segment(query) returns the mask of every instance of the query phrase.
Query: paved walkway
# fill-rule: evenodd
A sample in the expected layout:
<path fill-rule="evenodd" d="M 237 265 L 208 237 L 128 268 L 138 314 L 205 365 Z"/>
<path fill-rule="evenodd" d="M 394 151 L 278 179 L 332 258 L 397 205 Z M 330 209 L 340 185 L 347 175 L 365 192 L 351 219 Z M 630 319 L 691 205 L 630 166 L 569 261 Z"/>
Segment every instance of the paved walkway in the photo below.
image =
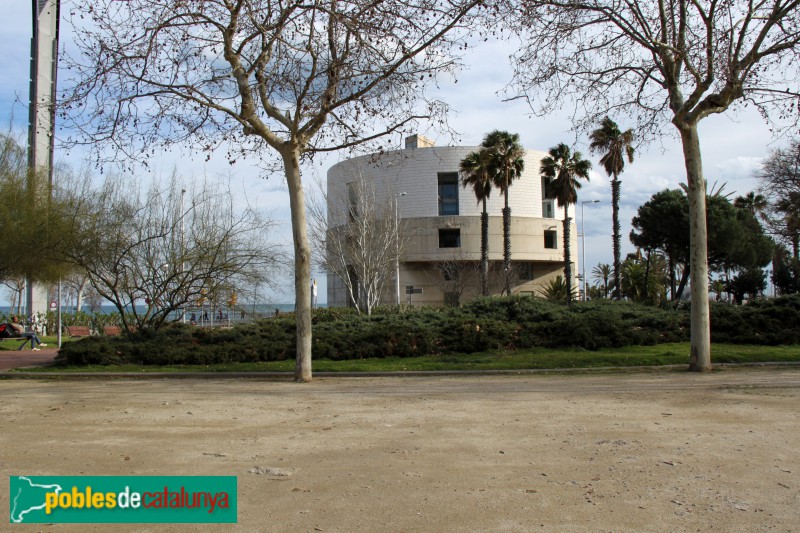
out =
<path fill-rule="evenodd" d="M 52 363 L 58 351 L 58 347 L 51 347 L 49 346 L 38 351 L 34 351 L 30 349 L 26 349 L 19 351 L 15 349 L 11 350 L 0 351 L 0 372 L 15 368 L 19 368 L 31 366 L 39 366 Z"/>

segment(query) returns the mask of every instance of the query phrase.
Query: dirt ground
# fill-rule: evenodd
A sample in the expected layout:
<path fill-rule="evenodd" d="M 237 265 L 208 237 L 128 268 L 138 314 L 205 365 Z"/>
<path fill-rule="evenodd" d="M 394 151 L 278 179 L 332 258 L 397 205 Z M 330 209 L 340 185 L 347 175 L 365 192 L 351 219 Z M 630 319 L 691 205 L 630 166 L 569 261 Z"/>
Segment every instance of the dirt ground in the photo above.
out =
<path fill-rule="evenodd" d="M 675 372 L 610 374 L 386 378 L 323 378 L 307 384 L 260 380 L 0 380 L 0 469 L 4 475 L 234 475 L 238 477 L 239 516 L 237 525 L 98 525 L 11 525 L 5 517 L 0 530 L 21 531 L 248 531 L 782 531 L 800 531 L 800 369 L 750 369 L 699 375 Z M 0 489 L 0 508 L 9 509 L 8 485 Z"/>

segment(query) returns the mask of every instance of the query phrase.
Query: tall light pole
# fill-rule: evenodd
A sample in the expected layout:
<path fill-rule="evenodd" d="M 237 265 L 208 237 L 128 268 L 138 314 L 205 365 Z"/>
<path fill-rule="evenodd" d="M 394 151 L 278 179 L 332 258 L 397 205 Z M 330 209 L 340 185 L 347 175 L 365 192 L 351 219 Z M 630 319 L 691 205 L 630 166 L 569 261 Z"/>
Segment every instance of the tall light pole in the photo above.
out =
<path fill-rule="evenodd" d="M 395 268 L 396 303 L 399 307 L 401 303 L 400 282 L 399 253 L 400 253 L 399 244 L 400 235 L 399 218 L 399 198 L 406 196 L 407 192 L 402 192 L 395 195 L 395 218 L 394 222 L 396 226 L 395 229 L 395 243 L 396 247 Z"/>
<path fill-rule="evenodd" d="M 600 203 L 600 200 L 581 201 L 581 234 L 582 256 L 581 262 L 582 272 L 582 283 L 583 287 L 581 300 L 586 302 L 586 273 L 585 250 L 585 227 L 584 206 L 587 204 L 595 204 Z"/>
<path fill-rule="evenodd" d="M 180 213 L 181 221 L 180 236 L 181 276 L 181 283 L 185 283 L 184 275 L 185 269 L 185 227 L 184 204 L 184 197 L 187 190 L 183 187 L 180 194 Z M 186 307 L 184 306 L 181 312 L 182 314 L 182 322 L 186 325 Z"/>

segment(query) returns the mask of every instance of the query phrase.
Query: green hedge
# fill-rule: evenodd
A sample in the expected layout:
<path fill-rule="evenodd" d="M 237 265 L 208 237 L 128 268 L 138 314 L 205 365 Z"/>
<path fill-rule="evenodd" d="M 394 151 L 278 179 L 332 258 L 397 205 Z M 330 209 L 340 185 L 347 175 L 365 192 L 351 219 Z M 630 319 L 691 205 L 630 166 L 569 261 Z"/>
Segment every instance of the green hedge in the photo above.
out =
<path fill-rule="evenodd" d="M 388 357 L 402 357 L 481 352 L 502 349 L 519 349 L 535 347 L 577 347 L 589 350 L 684 341 L 689 339 L 689 310 L 683 305 L 665 309 L 624 302 L 603 300 L 576 304 L 570 307 L 536 298 L 482 298 L 457 308 L 378 308 L 371 317 L 359 315 L 349 309 L 318 309 L 313 312 L 313 358 L 337 360 Z M 129 363 L 146 365 L 199 364 L 284 360 L 294 358 L 296 350 L 294 314 L 284 315 L 230 328 L 201 328 L 178 324 L 157 331 L 113 338 L 93 337 L 65 344 L 57 361 L 73 365 Z M 745 344 L 800 344 L 800 295 L 754 302 L 743 306 L 712 304 L 712 341 Z"/>

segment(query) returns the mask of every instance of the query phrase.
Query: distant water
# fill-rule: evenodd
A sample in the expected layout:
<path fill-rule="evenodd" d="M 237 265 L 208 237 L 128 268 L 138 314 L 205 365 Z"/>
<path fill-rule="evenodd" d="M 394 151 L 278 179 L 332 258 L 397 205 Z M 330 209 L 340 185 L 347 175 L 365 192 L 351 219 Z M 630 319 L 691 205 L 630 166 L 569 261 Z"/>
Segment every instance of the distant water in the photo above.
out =
<path fill-rule="evenodd" d="M 223 318 L 226 320 L 236 321 L 241 320 L 241 312 L 244 311 L 246 320 L 255 316 L 259 317 L 274 316 L 276 308 L 280 313 L 293 312 L 295 308 L 294 304 L 282 303 L 264 303 L 262 304 L 240 306 L 236 311 L 230 312 L 226 309 L 222 310 Z M 208 314 L 210 320 L 212 312 L 210 308 L 206 307 L 205 309 L 195 308 L 187 308 L 186 313 L 187 319 L 193 312 L 199 320 L 205 310 Z M 117 312 L 116 307 L 109 305 L 103 305 L 100 310 L 101 313 L 109 314 Z M 16 309 L 9 306 L 0 306 L 0 313 L 8 314 L 15 313 Z M 75 311 L 74 307 L 72 308 L 62 307 L 62 313 L 71 313 Z M 327 303 L 318 303 L 315 307 L 322 308 L 327 307 Z M 83 306 L 82 311 L 89 313 L 91 312 L 88 306 Z M 178 318 L 180 313 L 176 313 L 172 318 Z M 139 306 L 140 310 L 144 311 L 144 306 Z M 218 309 L 217 314 L 214 319 L 218 319 Z"/>

